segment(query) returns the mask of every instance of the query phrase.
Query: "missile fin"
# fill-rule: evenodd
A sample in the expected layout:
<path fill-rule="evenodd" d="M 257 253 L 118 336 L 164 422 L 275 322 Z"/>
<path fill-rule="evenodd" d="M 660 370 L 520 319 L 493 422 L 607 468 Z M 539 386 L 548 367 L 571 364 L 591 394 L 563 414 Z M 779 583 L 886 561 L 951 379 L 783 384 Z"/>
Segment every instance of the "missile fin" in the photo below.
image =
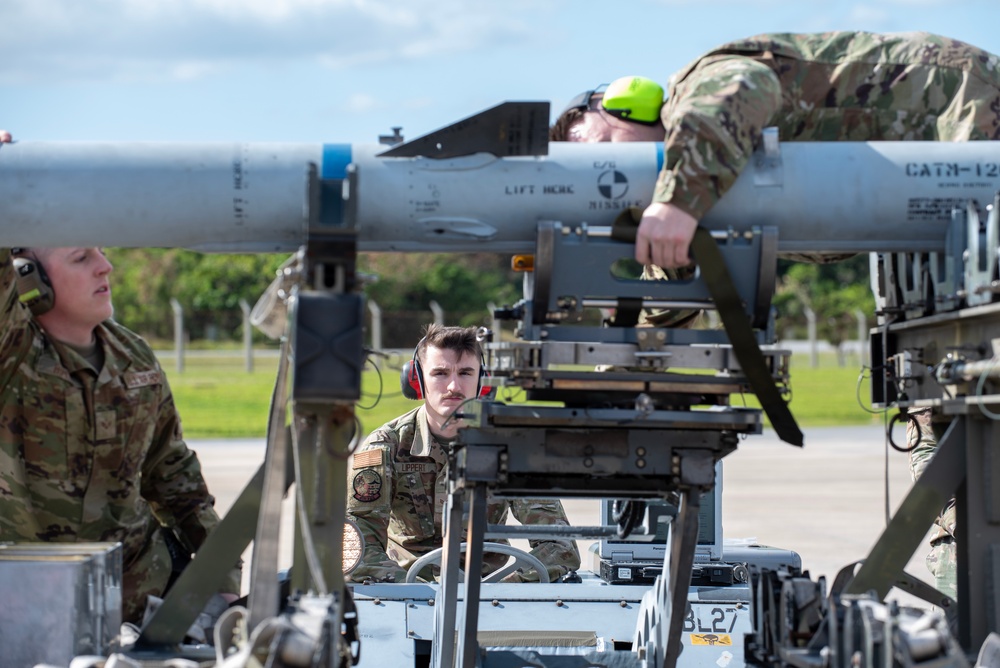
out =
<path fill-rule="evenodd" d="M 550 102 L 505 102 L 496 106 L 420 137 L 394 147 L 380 154 L 379 157 L 404 157 L 453 158 L 484 152 L 500 157 L 548 155 L 548 125 L 550 109 Z"/>

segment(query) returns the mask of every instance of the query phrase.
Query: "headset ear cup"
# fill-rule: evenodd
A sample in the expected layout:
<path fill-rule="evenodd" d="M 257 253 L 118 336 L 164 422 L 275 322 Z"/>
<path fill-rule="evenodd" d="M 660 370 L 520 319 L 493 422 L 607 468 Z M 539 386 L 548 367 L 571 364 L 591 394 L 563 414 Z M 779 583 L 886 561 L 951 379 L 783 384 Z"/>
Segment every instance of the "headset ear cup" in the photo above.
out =
<path fill-rule="evenodd" d="M 27 307 L 34 316 L 42 315 L 54 307 L 55 297 L 50 281 L 41 264 L 28 257 L 14 257 L 12 262 L 15 271 L 16 283 L 20 303 Z"/>
<path fill-rule="evenodd" d="M 484 384 L 484 380 L 489 377 L 489 373 L 485 373 L 480 376 L 480 381 L 478 393 L 478 398 L 482 399 L 485 398 L 491 398 L 493 395 L 494 387 Z"/>
<path fill-rule="evenodd" d="M 422 385 L 422 380 L 420 377 L 420 370 L 419 363 L 414 358 L 404 364 L 400 374 L 401 390 L 404 397 L 413 400 L 420 400 L 423 398 Z"/>
<path fill-rule="evenodd" d="M 481 364 L 478 384 L 477 387 L 477 397 L 481 399 L 487 398 L 491 398 L 495 395 L 493 387 L 485 384 L 486 379 L 490 378 L 490 374 L 486 367 L 485 358 L 481 357 Z"/>

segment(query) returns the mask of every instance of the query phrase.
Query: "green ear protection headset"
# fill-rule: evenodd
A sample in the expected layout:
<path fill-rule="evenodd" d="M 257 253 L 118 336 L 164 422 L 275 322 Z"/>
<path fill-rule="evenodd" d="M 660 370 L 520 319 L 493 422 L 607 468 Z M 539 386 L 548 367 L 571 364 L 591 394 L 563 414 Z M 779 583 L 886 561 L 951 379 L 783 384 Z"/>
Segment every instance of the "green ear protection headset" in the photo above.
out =
<path fill-rule="evenodd" d="M 664 88 L 649 78 L 634 76 L 626 76 L 615 80 L 611 83 L 580 94 L 574 97 L 563 111 L 563 113 L 571 109 L 594 110 L 598 100 L 594 99 L 596 95 L 601 94 L 600 107 L 609 114 L 621 119 L 648 125 L 654 125 L 660 121 L 660 109 L 664 101 Z"/>

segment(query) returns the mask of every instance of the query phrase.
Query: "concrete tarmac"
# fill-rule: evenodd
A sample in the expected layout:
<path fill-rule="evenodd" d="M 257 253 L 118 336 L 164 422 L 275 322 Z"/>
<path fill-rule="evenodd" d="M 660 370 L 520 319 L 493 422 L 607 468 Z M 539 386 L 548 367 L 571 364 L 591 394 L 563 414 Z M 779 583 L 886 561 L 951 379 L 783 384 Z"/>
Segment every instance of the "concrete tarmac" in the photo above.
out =
<path fill-rule="evenodd" d="M 803 565 L 814 578 L 824 574 L 830 583 L 842 567 L 865 557 L 886 525 L 888 512 L 894 512 L 911 486 L 907 457 L 887 445 L 881 421 L 867 426 L 805 429 L 805 448 L 783 444 L 771 431 L 745 439 L 737 451 L 724 460 L 723 487 L 723 530 L 726 540 L 753 542 L 796 551 L 801 556 Z M 196 440 L 188 442 L 198 452 L 211 492 L 216 496 L 219 512 L 225 512 L 264 459 L 264 443 L 262 439 Z M 572 525 L 600 524 L 597 500 L 564 500 Z M 292 505 L 286 499 L 281 536 L 281 568 L 291 565 Z M 906 572 L 933 585 L 933 579 L 923 563 L 928 546 L 924 540 L 908 564 Z M 592 567 L 592 558 L 586 551 L 591 541 L 581 545 L 585 568 Z M 910 605 L 917 602 L 910 595 L 895 593 L 890 596 Z M 895 443 L 903 442 L 902 428 L 896 428 Z M 245 588 L 250 569 L 246 567 L 244 581 Z M 244 559 L 249 566 L 250 551 Z"/>

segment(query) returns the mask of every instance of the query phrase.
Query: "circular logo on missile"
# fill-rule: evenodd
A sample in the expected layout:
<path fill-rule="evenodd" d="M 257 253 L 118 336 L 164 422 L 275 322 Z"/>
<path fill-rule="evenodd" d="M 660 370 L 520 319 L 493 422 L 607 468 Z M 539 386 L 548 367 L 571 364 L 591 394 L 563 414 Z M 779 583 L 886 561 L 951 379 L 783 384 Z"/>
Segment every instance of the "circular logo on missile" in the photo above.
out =
<path fill-rule="evenodd" d="M 598 190 L 605 198 L 615 200 L 620 199 L 625 196 L 628 191 L 628 182 L 626 177 L 623 173 L 616 170 L 607 170 L 600 175 L 598 179 Z"/>

